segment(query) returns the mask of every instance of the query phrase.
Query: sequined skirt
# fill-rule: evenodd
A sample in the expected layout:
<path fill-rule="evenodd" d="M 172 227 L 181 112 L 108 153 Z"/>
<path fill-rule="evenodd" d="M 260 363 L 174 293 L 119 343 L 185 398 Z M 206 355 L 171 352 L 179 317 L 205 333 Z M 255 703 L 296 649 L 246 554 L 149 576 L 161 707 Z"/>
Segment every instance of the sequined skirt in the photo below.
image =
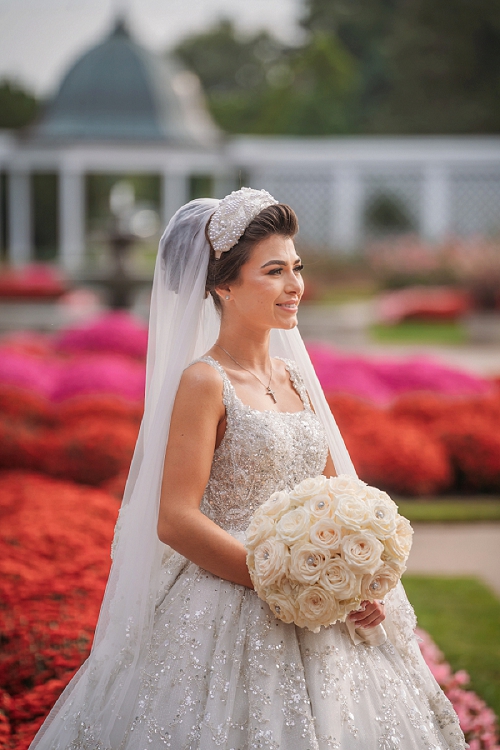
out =
<path fill-rule="evenodd" d="M 389 641 L 379 648 L 353 644 L 345 625 L 339 623 L 316 634 L 279 622 L 254 592 L 211 575 L 175 553 L 163 567 L 152 641 L 142 679 L 136 715 L 121 747 L 133 750 L 169 748 L 176 750 L 372 750 L 458 750 L 466 747 L 455 712 L 430 673 L 415 642 L 403 653 Z"/>

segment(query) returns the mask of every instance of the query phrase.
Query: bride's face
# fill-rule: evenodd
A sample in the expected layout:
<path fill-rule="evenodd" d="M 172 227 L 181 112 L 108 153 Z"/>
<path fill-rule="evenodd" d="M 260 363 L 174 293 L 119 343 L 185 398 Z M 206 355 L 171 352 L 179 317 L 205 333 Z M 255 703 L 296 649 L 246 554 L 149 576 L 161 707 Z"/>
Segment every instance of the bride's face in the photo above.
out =
<path fill-rule="evenodd" d="M 230 284 L 223 297 L 229 293 L 230 299 L 224 304 L 224 313 L 237 316 L 244 322 L 254 328 L 263 329 L 275 328 L 290 329 L 297 325 L 297 309 L 304 290 L 304 283 L 301 275 L 302 265 L 295 249 L 293 240 L 279 235 L 272 235 L 254 245 L 249 260 L 241 267 L 238 279 Z"/>

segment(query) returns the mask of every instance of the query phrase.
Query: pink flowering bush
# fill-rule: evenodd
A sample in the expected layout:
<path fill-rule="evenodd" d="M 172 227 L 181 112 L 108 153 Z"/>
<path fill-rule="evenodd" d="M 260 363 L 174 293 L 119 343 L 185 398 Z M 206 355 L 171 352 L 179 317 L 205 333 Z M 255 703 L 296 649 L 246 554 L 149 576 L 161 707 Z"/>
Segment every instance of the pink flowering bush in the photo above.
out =
<path fill-rule="evenodd" d="M 470 750 L 500 750 L 500 742 L 496 715 L 476 693 L 463 688 L 469 683 L 469 675 L 463 669 L 453 673 L 449 664 L 445 661 L 444 656 L 427 632 L 417 627 L 420 649 L 425 660 L 436 680 L 452 703 L 459 718 L 461 727 L 470 746 Z"/>
<path fill-rule="evenodd" d="M 330 347 L 322 344 L 308 344 L 308 350 L 312 361 L 324 390 L 329 393 L 336 392 L 348 393 L 368 400 L 379 405 L 385 405 L 401 394 L 412 391 L 424 390 L 449 396 L 487 394 L 491 389 L 491 383 L 481 378 L 441 364 L 430 357 L 421 356 L 402 359 L 383 359 L 367 358 L 357 355 L 340 354 Z"/>
<path fill-rule="evenodd" d="M 147 327 L 143 322 L 126 312 L 120 311 L 106 313 L 77 327 L 69 328 L 62 332 L 56 341 L 56 348 L 60 351 L 68 353 L 81 352 L 99 352 L 120 354 L 140 359 L 144 358 L 146 354 L 148 333 Z"/>
<path fill-rule="evenodd" d="M 57 402 L 79 395 L 93 393 L 102 393 L 113 394 L 129 400 L 142 400 L 144 396 L 145 378 L 144 364 L 134 359 L 118 355 L 108 354 L 84 354 L 67 359 L 51 356 L 45 357 L 14 351 L 0 347 L 0 385 L 10 385 L 30 391 Z"/>
<path fill-rule="evenodd" d="M 132 401 L 140 400 L 144 397 L 145 381 L 145 369 L 143 364 L 124 356 L 103 355 L 83 355 L 72 360 L 62 367 L 53 383 L 51 398 L 57 402 L 80 395 L 98 393 L 113 394 Z"/>

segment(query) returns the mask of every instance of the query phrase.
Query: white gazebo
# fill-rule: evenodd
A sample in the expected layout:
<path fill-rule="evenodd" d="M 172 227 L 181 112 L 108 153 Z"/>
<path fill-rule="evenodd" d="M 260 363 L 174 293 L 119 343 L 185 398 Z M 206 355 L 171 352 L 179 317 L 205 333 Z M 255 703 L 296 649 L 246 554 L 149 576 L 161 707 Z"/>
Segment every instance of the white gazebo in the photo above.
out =
<path fill-rule="evenodd" d="M 500 234 L 500 136 L 432 137 L 334 137 L 300 138 L 243 136 L 227 137 L 220 133 L 208 114 L 197 77 L 165 58 L 153 54 L 135 43 L 121 20 L 109 36 L 78 59 L 64 77 L 58 91 L 38 124 L 20 137 L 9 131 L 0 132 L 0 172 L 6 173 L 6 201 L 0 196 L 0 208 L 6 202 L 7 256 L 10 263 L 21 265 L 34 257 L 31 175 L 37 172 L 56 172 L 58 189 L 58 262 L 71 274 L 85 267 L 86 248 L 85 217 L 85 175 L 90 174 L 114 174 L 147 173 L 161 176 L 161 221 L 167 222 L 177 208 L 190 198 L 190 177 L 209 176 L 215 197 L 220 197 L 243 183 L 268 190 L 279 200 L 297 208 L 300 224 L 299 243 L 326 252 L 354 252 L 370 238 L 410 231 L 436 242 L 449 235 Z M 402 220 L 392 226 L 374 223 L 377 205 Z"/>
<path fill-rule="evenodd" d="M 31 176 L 35 171 L 56 172 L 58 185 L 58 260 L 67 271 L 74 272 L 83 266 L 85 253 L 85 177 L 86 173 L 121 174 L 137 172 L 161 175 L 162 220 L 168 220 L 177 208 L 189 199 L 189 177 L 193 174 L 209 174 L 219 181 L 222 193 L 225 175 L 222 153 L 222 138 L 204 106 L 198 79 L 172 62 L 142 48 L 132 40 L 124 23 L 120 20 L 109 36 L 78 59 L 64 77 L 56 95 L 37 124 L 21 137 L 5 132 L 0 137 L 0 169 L 7 173 L 7 208 L 8 260 L 15 265 L 26 263 L 33 257 Z"/>

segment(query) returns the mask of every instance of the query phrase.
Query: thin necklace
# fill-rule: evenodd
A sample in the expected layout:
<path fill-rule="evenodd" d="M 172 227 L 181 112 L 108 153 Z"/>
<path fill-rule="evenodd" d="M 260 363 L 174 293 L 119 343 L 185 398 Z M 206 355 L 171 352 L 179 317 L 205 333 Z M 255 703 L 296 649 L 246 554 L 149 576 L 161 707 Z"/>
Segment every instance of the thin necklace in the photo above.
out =
<path fill-rule="evenodd" d="M 266 386 L 264 382 L 253 372 L 239 363 L 231 354 L 216 342 L 215 346 L 219 348 L 232 360 L 242 369 L 250 373 L 253 377 L 257 379 L 266 390 L 266 394 L 270 396 L 276 404 L 277 400 L 274 391 L 270 388 L 271 384 L 273 373 L 272 359 L 270 357 L 270 376 L 268 385 Z"/>

